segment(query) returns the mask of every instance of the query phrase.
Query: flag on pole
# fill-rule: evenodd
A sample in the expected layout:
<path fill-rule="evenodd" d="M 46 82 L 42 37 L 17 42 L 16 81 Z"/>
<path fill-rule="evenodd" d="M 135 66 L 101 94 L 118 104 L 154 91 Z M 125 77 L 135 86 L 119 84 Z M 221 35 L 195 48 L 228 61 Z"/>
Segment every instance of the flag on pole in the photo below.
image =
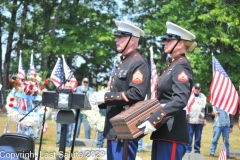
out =
<path fill-rule="evenodd" d="M 65 78 L 66 80 L 69 76 L 71 71 L 65 60 L 64 55 L 62 55 L 63 63 L 63 71 L 64 69 Z M 78 81 L 76 79 L 74 75 L 73 75 L 70 81 L 72 89 L 72 91 L 75 91 L 78 85 Z"/>
<path fill-rule="evenodd" d="M 155 88 L 157 80 L 157 73 L 156 66 L 154 62 L 153 55 L 153 48 L 151 45 L 150 50 L 150 58 L 151 74 L 150 86 L 151 88 L 151 99 L 157 98 L 156 97 L 156 90 Z"/>
<path fill-rule="evenodd" d="M 63 68 L 62 70 L 63 64 L 62 66 L 62 61 L 59 57 L 52 72 L 50 77 L 56 87 L 58 87 L 62 84 L 64 83 L 63 72 Z"/>
<path fill-rule="evenodd" d="M 114 58 L 114 62 L 112 70 L 111 70 L 109 79 L 108 84 L 107 86 L 109 86 L 106 88 L 110 89 L 110 85 L 112 80 L 112 78 L 116 70 L 117 66 L 117 58 Z"/>
<path fill-rule="evenodd" d="M 219 159 L 217 160 L 227 160 L 227 156 L 226 149 L 224 142 L 223 141 L 223 146 L 219 155 Z"/>
<path fill-rule="evenodd" d="M 214 56 L 212 56 L 213 64 L 213 78 L 210 87 L 210 96 L 208 97 L 208 101 L 213 105 L 233 115 L 236 113 L 239 101 L 238 98 L 238 94 L 235 88 L 227 74 L 221 65 L 218 61 Z"/>
<path fill-rule="evenodd" d="M 29 74 L 31 78 L 34 78 L 36 73 L 35 70 L 34 64 L 33 53 L 31 55 L 30 66 L 29 70 Z M 32 52 L 33 52 L 33 51 L 32 50 Z"/>
<path fill-rule="evenodd" d="M 9 126 L 9 122 L 7 122 L 5 126 L 3 134 L 4 133 L 10 133 Z"/>
<path fill-rule="evenodd" d="M 194 87 L 193 87 L 188 101 L 187 106 L 187 114 L 189 114 L 192 106 L 194 104 L 195 100 Z"/>
<path fill-rule="evenodd" d="M 21 55 L 22 51 L 20 50 L 19 60 L 18 71 L 18 78 L 23 79 L 25 79 L 25 73 L 23 68 Z"/>

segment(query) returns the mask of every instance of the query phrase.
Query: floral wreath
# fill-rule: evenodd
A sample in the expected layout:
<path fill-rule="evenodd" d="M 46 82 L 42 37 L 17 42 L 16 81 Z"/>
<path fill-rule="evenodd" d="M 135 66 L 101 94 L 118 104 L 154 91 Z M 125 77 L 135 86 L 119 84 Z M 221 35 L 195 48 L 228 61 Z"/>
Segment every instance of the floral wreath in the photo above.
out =
<path fill-rule="evenodd" d="M 104 88 L 100 90 L 101 91 L 91 93 L 89 97 L 89 101 L 91 105 L 91 110 L 82 110 L 82 114 L 84 114 L 84 118 L 87 119 L 92 130 L 93 129 L 100 131 L 98 132 L 103 132 L 105 124 L 105 116 L 101 114 L 99 109 L 98 106 L 97 104 L 96 106 L 94 99 L 93 101 L 94 97 L 93 99 L 95 93 L 100 93 L 104 94 L 106 92 L 107 88 Z"/>
<path fill-rule="evenodd" d="M 28 114 L 20 123 L 23 127 L 30 126 L 34 126 L 38 124 L 40 120 L 41 121 L 44 114 L 45 107 L 41 105 L 38 104 L 40 104 L 42 100 L 42 92 L 47 90 L 47 87 L 51 88 L 53 84 L 47 79 L 46 78 L 47 72 L 40 72 L 39 74 L 35 73 L 35 74 L 30 76 L 25 79 L 21 79 L 19 78 L 13 79 L 18 76 L 14 76 L 13 78 L 9 78 L 9 83 L 13 85 L 13 87 L 9 93 L 6 99 L 6 103 L 5 108 L 6 108 L 9 120 L 13 121 L 17 124 L 19 124 L 19 120 L 23 118 L 26 114 Z M 48 107 L 46 107 L 46 118 L 48 118 L 49 117 L 51 113 L 51 109 Z M 39 105 L 38 107 L 31 112 L 29 113 L 36 105 Z M 41 77 L 41 76 L 44 77 L 44 78 L 43 82 Z"/>

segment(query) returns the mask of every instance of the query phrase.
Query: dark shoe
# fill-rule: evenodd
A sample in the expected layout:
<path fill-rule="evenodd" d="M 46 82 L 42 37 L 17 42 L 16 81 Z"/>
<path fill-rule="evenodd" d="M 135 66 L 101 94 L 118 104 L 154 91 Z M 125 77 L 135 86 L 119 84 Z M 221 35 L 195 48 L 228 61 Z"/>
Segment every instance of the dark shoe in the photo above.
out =
<path fill-rule="evenodd" d="M 212 154 L 210 154 L 209 157 L 214 157 L 214 155 Z"/>

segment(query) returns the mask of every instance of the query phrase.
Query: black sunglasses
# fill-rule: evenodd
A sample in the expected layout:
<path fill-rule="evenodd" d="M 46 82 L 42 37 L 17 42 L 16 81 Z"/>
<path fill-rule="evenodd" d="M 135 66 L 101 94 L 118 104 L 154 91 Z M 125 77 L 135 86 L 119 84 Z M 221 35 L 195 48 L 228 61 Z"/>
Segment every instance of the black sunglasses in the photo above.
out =
<path fill-rule="evenodd" d="M 90 83 L 87 81 L 82 81 L 85 83 Z"/>
<path fill-rule="evenodd" d="M 200 87 L 196 87 L 194 88 L 200 90 Z"/>

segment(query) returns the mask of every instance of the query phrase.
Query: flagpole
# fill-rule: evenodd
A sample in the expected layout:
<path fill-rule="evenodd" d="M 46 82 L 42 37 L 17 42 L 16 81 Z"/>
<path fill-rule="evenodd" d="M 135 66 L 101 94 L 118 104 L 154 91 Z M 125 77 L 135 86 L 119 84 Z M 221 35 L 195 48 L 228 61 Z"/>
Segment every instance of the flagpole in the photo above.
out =
<path fill-rule="evenodd" d="M 214 77 L 214 64 L 213 55 L 213 51 L 212 54 L 212 71 Z"/>

